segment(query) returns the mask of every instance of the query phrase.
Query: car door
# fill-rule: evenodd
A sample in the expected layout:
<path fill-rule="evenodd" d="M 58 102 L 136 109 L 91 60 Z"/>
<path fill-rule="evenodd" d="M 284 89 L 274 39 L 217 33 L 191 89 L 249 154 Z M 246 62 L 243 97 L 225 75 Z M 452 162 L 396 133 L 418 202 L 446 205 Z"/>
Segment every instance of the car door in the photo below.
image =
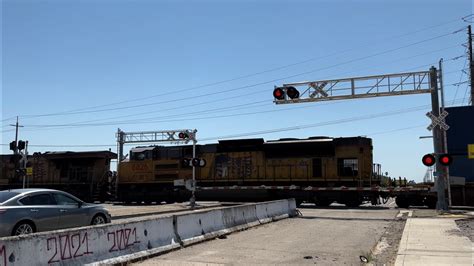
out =
<path fill-rule="evenodd" d="M 50 193 L 38 193 L 36 194 L 32 194 L 20 199 L 19 201 L 24 207 L 35 224 L 37 231 L 42 231 L 53 230 L 57 229 L 59 222 L 59 214 L 56 203 L 54 199 Z"/>
<path fill-rule="evenodd" d="M 66 228 L 82 226 L 89 225 L 89 221 L 86 221 L 87 215 L 87 209 L 81 207 L 80 202 L 62 193 L 52 193 L 59 208 L 60 215 L 59 220 L 59 228 Z"/>

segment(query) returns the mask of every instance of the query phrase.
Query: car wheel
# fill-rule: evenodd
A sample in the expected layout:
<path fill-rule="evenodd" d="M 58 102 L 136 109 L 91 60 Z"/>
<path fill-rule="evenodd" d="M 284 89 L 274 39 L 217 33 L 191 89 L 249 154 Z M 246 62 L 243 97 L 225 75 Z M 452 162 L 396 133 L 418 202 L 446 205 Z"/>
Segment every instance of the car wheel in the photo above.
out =
<path fill-rule="evenodd" d="M 30 222 L 19 222 L 14 228 L 12 232 L 12 235 L 15 236 L 22 235 L 31 234 L 35 232 L 35 228 L 33 224 Z"/>
<path fill-rule="evenodd" d="M 106 220 L 104 216 L 100 214 L 94 216 L 91 222 L 91 225 L 105 224 L 106 222 Z"/>

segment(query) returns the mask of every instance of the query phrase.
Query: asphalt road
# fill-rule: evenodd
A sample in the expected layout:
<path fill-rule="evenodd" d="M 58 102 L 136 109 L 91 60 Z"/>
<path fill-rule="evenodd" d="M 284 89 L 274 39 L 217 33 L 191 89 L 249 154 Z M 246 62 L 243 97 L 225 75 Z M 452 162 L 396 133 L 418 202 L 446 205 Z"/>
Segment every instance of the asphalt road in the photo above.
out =
<path fill-rule="evenodd" d="M 248 230 L 229 235 L 224 239 L 216 239 L 166 254 L 138 263 L 142 265 L 155 265 L 159 264 L 172 265 L 205 265 L 231 264 L 244 265 L 267 264 L 308 264 L 341 265 L 361 265 L 359 255 L 367 256 L 396 217 L 398 209 L 369 207 L 357 209 L 349 209 L 339 206 L 329 208 L 321 209 L 312 207 L 300 208 L 303 216 L 284 220 L 252 228 Z"/>
<path fill-rule="evenodd" d="M 151 205 L 125 205 L 101 204 L 108 210 L 112 217 L 112 223 L 126 221 L 131 220 L 135 220 L 140 217 L 147 216 L 165 215 L 170 213 L 192 211 L 188 203 L 173 203 L 175 204 Z M 222 203 L 209 201 L 205 202 L 198 202 L 198 206 L 197 209 L 216 207 L 222 206 Z"/>

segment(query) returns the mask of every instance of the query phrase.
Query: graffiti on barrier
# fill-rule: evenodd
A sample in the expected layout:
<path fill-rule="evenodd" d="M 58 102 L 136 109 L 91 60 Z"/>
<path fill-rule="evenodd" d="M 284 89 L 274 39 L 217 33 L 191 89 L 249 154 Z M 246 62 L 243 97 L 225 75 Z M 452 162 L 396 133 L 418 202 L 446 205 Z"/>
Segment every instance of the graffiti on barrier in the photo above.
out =
<path fill-rule="evenodd" d="M 109 250 L 109 252 L 111 252 L 123 250 L 128 248 L 134 245 L 135 244 L 140 243 L 137 236 L 136 228 L 131 229 L 129 228 L 124 228 L 126 229 L 121 229 L 111 232 L 107 233 L 107 238 L 111 246 Z"/>
<path fill-rule="evenodd" d="M 7 264 L 6 252 L 6 248 L 5 245 L 1 245 L 3 246 L 0 246 L 0 266 L 6 266 Z M 2 263 L 4 264 L 1 264 Z"/>
<path fill-rule="evenodd" d="M 48 263 L 53 263 L 71 259 L 79 257 L 90 254 L 94 254 L 89 249 L 89 244 L 88 233 L 86 232 L 81 235 L 81 233 L 78 233 L 70 235 L 60 235 L 53 237 L 47 238 L 47 251 L 51 251 L 54 252 L 48 261 Z"/>

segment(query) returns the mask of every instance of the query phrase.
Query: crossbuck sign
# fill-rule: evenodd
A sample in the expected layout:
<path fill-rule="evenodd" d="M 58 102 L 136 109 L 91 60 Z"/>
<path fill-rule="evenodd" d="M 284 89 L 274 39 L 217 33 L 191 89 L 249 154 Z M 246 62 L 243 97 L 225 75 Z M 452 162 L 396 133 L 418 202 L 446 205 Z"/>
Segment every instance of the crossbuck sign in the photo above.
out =
<path fill-rule="evenodd" d="M 426 116 L 430 118 L 432 121 L 432 123 L 426 128 L 430 131 L 437 126 L 444 130 L 448 130 L 450 127 L 445 123 L 445 119 L 448 114 L 449 113 L 443 110 L 443 112 L 437 117 L 431 112 L 426 113 Z"/>

